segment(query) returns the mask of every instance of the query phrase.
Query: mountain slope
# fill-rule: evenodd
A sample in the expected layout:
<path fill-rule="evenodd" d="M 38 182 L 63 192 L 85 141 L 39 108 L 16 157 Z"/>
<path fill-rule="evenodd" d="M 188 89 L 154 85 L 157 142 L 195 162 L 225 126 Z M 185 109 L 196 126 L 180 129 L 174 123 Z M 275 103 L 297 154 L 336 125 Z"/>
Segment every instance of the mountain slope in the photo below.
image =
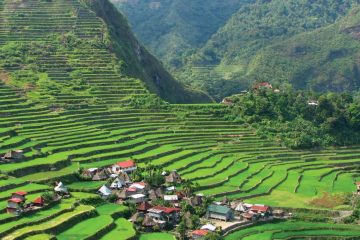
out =
<path fill-rule="evenodd" d="M 307 33 L 303 33 L 263 49 L 256 54 L 249 66 L 247 74 L 251 79 L 265 79 L 277 83 L 290 82 L 295 88 L 309 88 L 316 91 L 321 91 L 328 90 L 341 92 L 358 90 L 360 86 L 360 12 L 358 8 L 352 11 L 348 16 L 336 23 Z"/>
<path fill-rule="evenodd" d="M 350 9 L 356 6 L 360 2 L 356 0 L 334 1 L 312 1 L 308 0 L 298 1 L 283 1 L 275 0 L 273 1 L 258 1 L 243 7 L 235 14 L 231 18 L 226 25 L 222 28 L 208 41 L 206 45 L 191 57 L 189 65 L 182 70 L 183 79 L 198 79 L 196 71 L 189 71 L 195 67 L 200 67 L 210 65 L 215 65 L 215 67 L 211 67 L 210 72 L 214 75 L 225 80 L 235 80 L 245 88 L 255 81 L 269 81 L 280 78 L 284 80 L 285 76 L 274 74 L 268 79 L 269 73 L 263 73 L 261 68 L 254 69 L 252 64 L 259 61 L 257 54 L 270 45 L 284 46 L 277 51 L 275 56 L 281 55 L 288 43 L 283 41 L 290 38 L 295 35 L 315 30 L 329 25 L 337 21 L 341 18 L 349 13 Z M 279 61 L 271 66 L 274 70 L 283 68 L 282 60 L 272 57 L 272 61 Z M 320 90 L 351 90 L 346 82 L 342 88 L 323 88 Z M 302 84 L 295 84 L 296 87 L 307 87 L 306 76 L 299 73 L 298 78 L 305 78 Z M 324 74 L 323 78 L 329 82 L 338 80 L 327 78 Z M 306 72 L 307 69 L 298 68 L 300 72 Z M 317 52 L 309 50 L 308 55 Z M 207 87 L 212 90 L 210 82 Z M 302 59 L 298 58 L 298 64 Z M 319 65 L 313 65 L 315 69 Z M 329 37 L 334 38 L 330 33 Z M 293 79 L 286 79 L 291 82 Z M 292 44 L 297 44 L 293 40 Z M 226 71 L 226 75 L 221 73 Z M 304 43 L 308 40 L 303 39 Z M 295 54 L 292 58 L 296 59 Z"/>
<path fill-rule="evenodd" d="M 177 3 L 179 1 L 119 1 L 113 0 L 127 16 L 142 41 L 163 60 L 165 65 L 176 78 L 196 88 L 206 91 L 217 100 L 248 88 L 256 81 L 289 82 L 297 88 L 308 88 L 318 91 L 344 91 L 357 89 L 356 84 L 356 57 L 342 61 L 337 60 L 337 64 L 345 65 L 341 67 L 333 67 L 332 59 L 310 62 L 316 71 L 310 70 L 306 67 L 307 61 L 301 54 L 302 49 L 296 49 L 301 52 L 292 54 L 290 66 L 285 66 L 289 60 L 282 57 L 307 41 L 314 41 L 306 38 L 306 34 L 295 38 L 294 36 L 319 30 L 313 34 L 322 34 L 320 29 L 325 28 L 339 21 L 350 13 L 359 4 L 359 0 L 326 0 L 319 1 L 305 0 L 297 1 L 291 0 L 285 2 L 281 0 L 266 1 L 262 0 L 250 1 L 232 1 L 222 17 L 221 21 L 209 16 L 217 12 L 215 6 L 219 9 L 223 7 L 219 1 L 213 1 L 205 3 L 196 1 Z M 343 38 L 337 38 L 335 31 L 333 36 L 329 32 L 327 36 L 338 40 L 337 45 L 348 44 Z M 307 55 L 310 60 L 319 59 L 317 52 L 307 49 Z M 335 45 L 335 39 L 329 48 L 320 51 L 324 52 L 329 51 L 337 52 L 340 47 Z M 205 18 L 203 22 L 196 24 L 200 17 Z M 190 44 L 194 39 L 198 39 L 198 44 Z M 206 31 L 209 27 L 213 22 L 212 31 Z M 292 71 L 295 63 L 296 73 Z M 180 48 L 174 47 L 175 42 Z M 287 44 L 293 44 L 287 48 Z M 269 48 L 273 49 L 270 54 Z"/>
<path fill-rule="evenodd" d="M 146 84 L 141 84 L 138 80 L 132 79 L 126 91 L 111 89 L 115 93 L 121 93 L 123 97 L 129 98 L 134 95 L 140 96 L 148 90 L 153 93 L 157 94 L 166 100 L 174 103 L 187 102 L 197 102 L 210 101 L 208 97 L 202 93 L 188 90 L 181 84 L 175 81 L 156 59 L 152 56 L 141 46 L 133 35 L 125 20 L 108 1 L 68 1 L 67 5 L 61 2 L 51 2 L 52 7 L 45 12 L 41 8 L 37 9 L 37 1 L 19 1 L 11 4 L 7 2 L 2 6 L 5 10 L 3 18 L 4 22 L 1 31 L 2 36 L 1 41 L 3 45 L 0 52 L 2 59 L 1 65 L 13 85 L 26 89 L 35 98 L 47 96 L 54 99 L 58 95 L 69 94 L 91 99 L 95 96 L 94 92 L 103 92 L 102 85 L 109 79 L 116 83 L 121 78 L 139 78 Z M 104 83 L 99 78 L 96 82 L 88 80 L 94 72 L 95 65 L 101 66 Z M 86 4 L 95 6 L 99 17 L 109 14 L 116 20 L 116 24 L 106 19 L 98 18 L 94 12 Z M 87 54 L 100 59 L 95 63 L 82 61 Z M 27 7 L 32 11 L 23 13 L 17 18 L 9 13 L 22 10 Z M 41 16 L 48 18 L 46 25 L 40 22 Z M 50 64 L 49 58 L 54 58 L 55 65 Z M 56 6 L 63 6 L 60 12 Z M 56 8 L 57 12 L 51 10 Z"/>
<path fill-rule="evenodd" d="M 157 93 L 161 97 L 171 102 L 177 103 L 192 102 L 209 102 L 210 100 L 208 96 L 204 93 L 187 89 L 180 83 L 176 81 L 150 53 L 137 41 L 128 25 L 126 20 L 109 1 L 84 0 L 99 17 L 104 20 L 110 30 L 110 36 L 113 41 L 113 45 L 112 46 L 119 58 L 125 60 L 126 69 L 129 74 L 137 77 L 145 81 L 150 90 Z"/>
<path fill-rule="evenodd" d="M 248 0 L 159 0 L 161 1 L 147 0 L 135 1 L 131 0 L 111 0 L 128 18 L 134 31 L 142 42 L 171 69 L 179 67 L 183 64 L 183 59 L 194 50 L 200 47 L 207 42 L 210 37 L 217 31 L 219 27 L 223 26 L 231 15 L 243 4 L 250 1 Z"/>

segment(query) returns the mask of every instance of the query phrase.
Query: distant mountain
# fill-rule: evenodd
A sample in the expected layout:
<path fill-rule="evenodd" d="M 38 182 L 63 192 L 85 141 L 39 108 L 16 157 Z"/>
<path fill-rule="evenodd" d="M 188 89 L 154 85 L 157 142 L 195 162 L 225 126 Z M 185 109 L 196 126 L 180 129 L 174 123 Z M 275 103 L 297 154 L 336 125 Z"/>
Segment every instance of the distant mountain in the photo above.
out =
<path fill-rule="evenodd" d="M 359 89 L 359 84 L 357 70 L 358 59 L 357 50 L 357 40 L 351 37 L 348 31 L 339 30 L 339 26 L 346 23 L 350 29 L 355 29 L 358 24 L 356 10 L 359 0 L 324 0 L 320 1 L 304 0 L 297 1 L 293 0 L 286 1 L 278 0 L 231 1 L 232 5 L 222 16 L 221 21 L 217 21 L 213 18 L 204 18 L 212 7 L 222 7 L 220 1 L 210 1 L 214 4 L 207 4 L 202 1 L 193 1 L 181 4 L 174 1 L 123 1 L 118 5 L 128 17 L 136 33 L 148 48 L 160 57 L 168 68 L 177 78 L 198 88 L 205 90 L 218 100 L 224 97 L 248 88 L 254 81 L 270 81 L 275 84 L 290 83 L 297 88 L 307 88 L 318 91 L 332 90 L 337 91 L 345 91 Z M 194 24 L 201 18 L 205 19 L 207 25 L 212 26 L 213 31 L 200 31 L 205 27 Z M 180 44 L 182 41 L 171 41 L 180 37 L 184 39 L 198 39 L 198 44 Z M 187 14 L 181 14 L 183 9 L 187 9 Z M 181 35 L 177 30 L 184 28 Z"/>
<path fill-rule="evenodd" d="M 250 2 L 250 0 L 155 0 L 111 0 L 127 16 L 134 31 L 140 40 L 171 69 L 179 67 L 183 65 L 183 60 L 198 48 L 202 47 L 216 31 L 227 22 L 230 16 L 238 10 L 243 3 Z"/>

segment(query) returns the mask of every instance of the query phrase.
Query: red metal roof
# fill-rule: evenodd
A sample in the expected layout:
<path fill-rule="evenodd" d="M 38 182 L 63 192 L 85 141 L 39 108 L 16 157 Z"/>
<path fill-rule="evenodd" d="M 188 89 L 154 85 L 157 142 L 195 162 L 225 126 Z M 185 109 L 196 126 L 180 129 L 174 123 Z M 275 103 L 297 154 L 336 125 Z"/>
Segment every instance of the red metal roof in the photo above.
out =
<path fill-rule="evenodd" d="M 202 236 L 206 236 L 209 232 L 208 230 L 202 229 L 198 229 L 200 230 L 195 230 L 191 233 L 194 235 Z"/>
<path fill-rule="evenodd" d="M 44 204 L 44 199 L 41 197 L 36 198 L 33 202 L 33 203 L 38 204 Z"/>
<path fill-rule="evenodd" d="M 135 188 L 131 187 L 126 190 L 129 192 L 136 192 L 138 190 Z"/>
<path fill-rule="evenodd" d="M 24 191 L 19 191 L 12 194 L 15 194 L 23 196 L 27 195 L 28 193 Z"/>
<path fill-rule="evenodd" d="M 169 214 L 175 212 L 180 212 L 181 209 L 179 208 L 172 208 L 160 206 L 156 206 L 154 207 L 153 208 L 153 209 L 160 210 L 166 213 L 167 214 Z"/>
<path fill-rule="evenodd" d="M 18 198 L 12 198 L 8 200 L 8 202 L 19 203 L 23 202 L 24 201 Z"/>
<path fill-rule="evenodd" d="M 266 212 L 268 211 L 270 207 L 269 206 L 265 206 L 264 204 L 264 206 L 260 205 L 253 205 L 251 208 L 252 211 L 262 212 Z"/>
<path fill-rule="evenodd" d="M 356 182 L 356 185 L 359 186 L 360 186 L 360 182 Z"/>
<path fill-rule="evenodd" d="M 115 164 L 122 168 L 128 168 L 133 167 L 135 166 L 135 162 L 132 160 L 126 160 L 128 161 L 119 162 Z"/>

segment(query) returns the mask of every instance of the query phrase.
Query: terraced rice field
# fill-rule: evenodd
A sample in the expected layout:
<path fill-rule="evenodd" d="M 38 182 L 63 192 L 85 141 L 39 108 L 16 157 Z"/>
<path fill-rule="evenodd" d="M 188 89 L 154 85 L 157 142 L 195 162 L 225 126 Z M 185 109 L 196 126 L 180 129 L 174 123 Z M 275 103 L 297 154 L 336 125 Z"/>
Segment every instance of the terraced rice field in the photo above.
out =
<path fill-rule="evenodd" d="M 86 183 L 74 181 L 74 174 L 79 168 L 102 167 L 130 158 L 135 159 L 140 166 L 151 163 L 168 170 L 178 170 L 183 177 L 198 183 L 200 192 L 220 198 L 227 196 L 232 199 L 240 199 L 279 206 L 312 207 L 308 201 L 324 192 L 340 193 L 355 191 L 353 183 L 359 176 L 360 146 L 314 151 L 292 151 L 272 142 L 259 138 L 249 126 L 227 121 L 223 117 L 227 108 L 217 104 L 201 105 L 171 105 L 163 109 L 136 109 L 129 106 L 129 98 L 139 98 L 151 94 L 140 80 L 120 75 L 116 69 L 117 57 L 104 45 L 92 44 L 90 49 L 88 43 L 93 39 L 101 39 L 106 26 L 97 16 L 77 0 L 42 1 L 38 0 L 18 1 L 0 0 L 0 47 L 21 43 L 24 49 L 35 44 L 44 47 L 55 36 L 71 32 L 80 43 L 74 52 L 64 48 L 49 48 L 45 53 L 40 51 L 29 54 L 36 60 L 32 65 L 48 77 L 51 82 L 63 89 L 69 89 L 68 85 L 76 79 L 75 75 L 79 73 L 86 88 L 57 92 L 45 87 L 27 92 L 3 82 L 7 82 L 7 74 L 20 74 L 23 66 L 19 64 L 9 65 L 2 62 L 0 90 L 0 154 L 13 149 L 23 149 L 26 157 L 20 162 L 0 165 L 0 239 L 47 239 L 54 233 L 61 239 L 84 239 L 99 234 L 98 239 L 112 239 L 120 234 L 125 239 L 132 237 L 135 233 L 130 223 L 105 208 L 97 208 L 77 203 L 82 199 L 92 198 L 96 195 L 77 191 L 94 192 L 99 183 Z M 6 201 L 10 194 L 18 189 L 28 191 L 30 201 L 50 189 L 48 183 L 58 179 L 67 182 L 74 197 L 50 208 L 19 219 L 5 213 Z M 140 239 L 153 239 L 155 236 L 145 235 Z M 298 234 L 316 234 L 315 230 Z M 286 238 L 273 230 L 271 234 Z"/>
<path fill-rule="evenodd" d="M 236 240 L 240 239 L 247 240 L 260 239 L 264 240 L 281 239 L 307 239 L 313 237 L 326 237 L 323 239 L 345 239 L 347 238 L 356 239 L 360 237 L 360 231 L 359 226 L 337 225 L 322 223 L 294 222 L 282 222 L 280 223 L 266 224 L 247 228 L 233 233 L 225 237 L 225 240 Z"/>

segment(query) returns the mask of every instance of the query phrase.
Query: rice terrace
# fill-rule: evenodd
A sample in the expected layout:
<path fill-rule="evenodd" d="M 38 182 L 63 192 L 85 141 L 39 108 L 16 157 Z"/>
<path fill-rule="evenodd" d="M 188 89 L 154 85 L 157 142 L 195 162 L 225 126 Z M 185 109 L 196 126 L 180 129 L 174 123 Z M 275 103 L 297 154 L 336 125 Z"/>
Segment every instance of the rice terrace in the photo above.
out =
<path fill-rule="evenodd" d="M 158 64 L 133 37 L 126 22 L 116 23 L 107 17 L 108 12 L 115 19 L 122 19 L 109 0 L 0 0 L 0 235 L 0 239 L 142 239 L 199 239 L 211 236 L 215 239 L 360 239 L 359 218 L 349 223 L 344 220 L 354 216 L 360 188 L 360 146 L 354 145 L 305 149 L 291 149 L 274 140 L 260 136 L 250 123 L 229 119 L 232 105 L 221 103 L 187 103 L 172 100 L 162 90 L 180 92 L 171 82 L 167 87 L 161 87 L 165 80 L 153 73 L 148 74 L 156 80 L 150 84 L 132 72 L 141 71 L 145 74 L 151 64 Z M 226 216 L 225 221 L 213 218 L 212 211 L 218 211 Z M 259 213 L 250 216 L 247 207 Z M 147 70 L 139 69 L 140 63 L 148 66 Z"/>

